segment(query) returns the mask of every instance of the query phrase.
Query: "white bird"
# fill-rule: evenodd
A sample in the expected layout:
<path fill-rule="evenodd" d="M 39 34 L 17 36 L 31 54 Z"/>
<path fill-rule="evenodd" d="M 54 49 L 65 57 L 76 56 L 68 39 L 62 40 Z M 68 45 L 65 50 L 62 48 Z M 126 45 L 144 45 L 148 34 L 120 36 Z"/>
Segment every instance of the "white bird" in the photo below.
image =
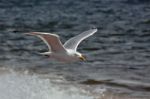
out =
<path fill-rule="evenodd" d="M 38 36 L 40 38 L 45 42 L 48 47 L 49 51 L 48 52 L 40 53 L 43 55 L 47 55 L 52 58 L 59 61 L 66 62 L 73 62 L 81 60 L 83 61 L 86 60 L 84 56 L 80 53 L 77 50 L 77 46 L 78 48 L 79 43 L 88 37 L 92 35 L 96 32 L 97 32 L 97 29 L 93 28 L 95 29 L 91 29 L 84 32 L 70 39 L 63 45 L 60 40 L 58 35 L 49 33 L 38 32 L 34 32 L 26 33 L 26 34 Z"/>

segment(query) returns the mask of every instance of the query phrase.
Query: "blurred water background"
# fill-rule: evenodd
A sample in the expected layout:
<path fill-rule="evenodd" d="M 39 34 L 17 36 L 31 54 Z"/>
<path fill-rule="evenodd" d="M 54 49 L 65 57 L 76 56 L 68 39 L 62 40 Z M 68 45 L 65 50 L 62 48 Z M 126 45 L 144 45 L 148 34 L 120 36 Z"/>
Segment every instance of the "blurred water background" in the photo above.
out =
<path fill-rule="evenodd" d="M 1 73 L 0 80 L 0 96 L 4 99 L 77 99 L 146 99 L 150 99 L 150 0 L 0 0 L 0 68 Z M 55 33 L 59 35 L 63 43 L 70 38 L 84 31 L 89 29 L 94 26 L 99 29 L 96 34 L 82 42 L 79 46 L 78 50 L 87 56 L 87 61 L 67 64 L 64 64 L 49 60 L 48 58 L 40 55 L 37 53 L 47 51 L 47 47 L 39 38 L 25 35 L 23 33 L 34 31 Z"/>

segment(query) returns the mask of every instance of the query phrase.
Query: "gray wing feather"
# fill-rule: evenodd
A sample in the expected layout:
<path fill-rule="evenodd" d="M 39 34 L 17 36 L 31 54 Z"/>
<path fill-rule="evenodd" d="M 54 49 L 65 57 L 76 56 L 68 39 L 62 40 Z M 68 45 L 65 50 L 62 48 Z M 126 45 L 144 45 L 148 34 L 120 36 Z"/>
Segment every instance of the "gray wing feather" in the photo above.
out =
<path fill-rule="evenodd" d="M 66 52 L 66 50 L 62 44 L 60 40 L 58 35 L 49 33 L 37 32 L 33 32 L 29 33 L 26 33 L 30 35 L 35 35 L 42 39 L 44 42 L 44 44 L 45 42 L 48 47 L 50 51 L 55 52 Z"/>
<path fill-rule="evenodd" d="M 45 39 L 41 36 L 37 35 L 47 46 L 50 52 L 51 52 L 51 47 Z"/>
<path fill-rule="evenodd" d="M 77 48 L 81 41 L 82 41 L 92 35 L 96 32 L 97 32 L 97 29 L 92 29 L 88 30 L 70 39 L 66 42 L 65 41 L 64 47 L 68 49 L 71 49 L 76 51 Z"/>

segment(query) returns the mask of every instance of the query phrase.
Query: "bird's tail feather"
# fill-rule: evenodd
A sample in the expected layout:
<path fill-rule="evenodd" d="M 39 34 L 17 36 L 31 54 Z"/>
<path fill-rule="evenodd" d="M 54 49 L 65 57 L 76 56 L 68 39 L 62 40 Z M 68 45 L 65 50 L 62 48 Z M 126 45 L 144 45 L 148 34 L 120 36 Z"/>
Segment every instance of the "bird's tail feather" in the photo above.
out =
<path fill-rule="evenodd" d="M 42 55 L 50 55 L 52 53 L 50 52 L 43 52 L 38 54 Z"/>

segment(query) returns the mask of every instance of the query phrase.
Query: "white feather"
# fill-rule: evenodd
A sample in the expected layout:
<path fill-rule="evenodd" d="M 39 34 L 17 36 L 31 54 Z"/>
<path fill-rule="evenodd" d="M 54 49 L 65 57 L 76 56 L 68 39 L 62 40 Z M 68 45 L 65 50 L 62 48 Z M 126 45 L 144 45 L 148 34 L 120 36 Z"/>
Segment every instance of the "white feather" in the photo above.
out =
<path fill-rule="evenodd" d="M 76 51 L 77 48 L 81 41 L 82 41 L 92 35 L 98 30 L 96 29 L 91 29 L 89 30 L 84 32 L 70 39 L 66 42 L 65 41 L 64 47 L 67 49 L 71 49 Z"/>

